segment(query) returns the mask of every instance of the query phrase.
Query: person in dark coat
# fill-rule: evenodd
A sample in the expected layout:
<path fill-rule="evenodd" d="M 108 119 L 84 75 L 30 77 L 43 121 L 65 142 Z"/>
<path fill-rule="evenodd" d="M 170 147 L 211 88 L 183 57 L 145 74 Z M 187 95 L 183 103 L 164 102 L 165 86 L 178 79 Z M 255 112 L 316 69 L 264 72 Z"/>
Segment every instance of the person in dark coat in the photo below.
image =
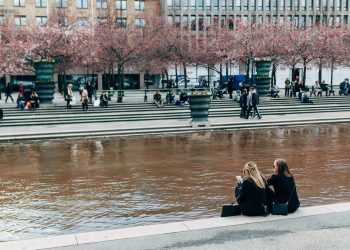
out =
<path fill-rule="evenodd" d="M 268 211 L 269 203 L 272 201 L 269 201 L 266 192 L 266 180 L 258 169 L 256 163 L 252 162 L 248 162 L 244 165 L 243 172 L 243 178 L 244 180 L 240 187 L 237 187 L 241 189 L 238 193 L 236 188 L 237 201 L 240 207 L 242 214 L 249 216 L 255 216 L 264 215 Z"/>
<path fill-rule="evenodd" d="M 107 108 L 108 106 L 108 98 L 106 94 L 107 93 L 103 91 L 101 94 L 100 99 L 100 106 L 103 108 Z"/>
<path fill-rule="evenodd" d="M 246 116 L 247 108 L 247 100 L 248 94 L 246 90 L 247 89 L 243 89 L 243 91 L 239 101 L 241 109 L 240 117 L 243 118 L 247 117 Z"/>
<path fill-rule="evenodd" d="M 33 90 L 31 95 L 30 96 L 29 100 L 31 104 L 31 108 L 34 109 L 39 108 L 39 101 L 38 96 L 34 90 Z"/>
<path fill-rule="evenodd" d="M 227 88 L 229 95 L 229 99 L 230 99 L 234 98 L 232 97 L 233 87 L 233 77 L 230 77 L 228 82 L 227 84 Z"/>
<path fill-rule="evenodd" d="M 92 104 L 92 97 L 94 92 L 94 88 L 91 83 L 90 80 L 88 80 L 86 85 L 86 89 L 88 93 L 88 95 L 89 103 Z"/>
<path fill-rule="evenodd" d="M 7 83 L 7 85 L 5 89 L 5 93 L 6 97 L 5 101 L 6 103 L 9 97 L 12 101 L 13 103 L 14 101 L 11 94 L 12 92 L 12 87 L 10 83 Z"/>
<path fill-rule="evenodd" d="M 288 213 L 292 213 L 296 211 L 300 205 L 300 202 L 298 197 L 295 183 L 294 178 L 289 169 L 287 162 L 283 159 L 278 159 L 274 161 L 274 173 L 271 178 L 267 180 L 267 184 L 273 186 L 275 193 L 274 198 L 274 202 L 284 204 L 288 202 Z"/>

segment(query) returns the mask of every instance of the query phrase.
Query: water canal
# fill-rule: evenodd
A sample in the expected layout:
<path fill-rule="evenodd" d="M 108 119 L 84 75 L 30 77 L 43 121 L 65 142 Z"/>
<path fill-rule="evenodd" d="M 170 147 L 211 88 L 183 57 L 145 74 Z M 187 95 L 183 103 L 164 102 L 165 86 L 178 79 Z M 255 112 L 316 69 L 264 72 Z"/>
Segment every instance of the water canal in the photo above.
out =
<path fill-rule="evenodd" d="M 232 200 L 235 183 L 234 176 L 240 174 L 244 163 L 249 160 L 256 161 L 264 174 L 271 175 L 273 160 L 280 157 L 287 158 L 297 181 L 298 191 L 303 206 L 350 201 L 350 124 L 326 126 L 202 133 L 168 136 L 127 137 L 102 140 L 79 140 L 42 142 L 0 145 L 0 204 L 1 208 L 0 241 L 38 237 L 42 236 L 111 229 L 133 226 L 178 221 L 219 216 L 221 205 Z"/>

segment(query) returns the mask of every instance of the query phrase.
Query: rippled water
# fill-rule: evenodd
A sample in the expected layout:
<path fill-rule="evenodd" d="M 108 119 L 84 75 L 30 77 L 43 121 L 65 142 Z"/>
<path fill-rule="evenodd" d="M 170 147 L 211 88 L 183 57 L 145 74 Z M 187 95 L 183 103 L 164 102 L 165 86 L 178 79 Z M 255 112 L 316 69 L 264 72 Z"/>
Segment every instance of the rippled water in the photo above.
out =
<path fill-rule="evenodd" d="M 0 203 L 1 207 L 0 240 L 10 240 L 36 237 L 48 235 L 101 230 L 164 222 L 177 221 L 218 216 L 221 209 L 221 205 L 232 201 L 235 182 L 234 176 L 240 174 L 244 163 L 249 160 L 256 161 L 264 174 L 271 175 L 273 160 L 280 157 L 287 158 L 297 181 L 298 192 L 303 206 L 338 202 L 350 200 L 350 183 L 349 179 L 350 161 L 350 124 L 327 126 L 203 133 L 168 136 L 127 137 L 104 140 L 79 140 L 60 142 L 45 142 L 18 144 L 0 144 Z"/>

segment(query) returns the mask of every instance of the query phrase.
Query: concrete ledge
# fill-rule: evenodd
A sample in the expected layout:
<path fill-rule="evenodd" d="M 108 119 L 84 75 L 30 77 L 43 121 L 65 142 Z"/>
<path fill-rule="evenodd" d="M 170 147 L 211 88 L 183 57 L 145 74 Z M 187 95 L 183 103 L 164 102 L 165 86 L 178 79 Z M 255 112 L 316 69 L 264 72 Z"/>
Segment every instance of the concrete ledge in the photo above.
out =
<path fill-rule="evenodd" d="M 280 216 L 270 215 L 267 217 L 256 217 L 238 216 L 222 218 L 213 218 L 196 220 L 161 224 L 134 227 L 111 230 L 75 234 L 49 237 L 33 239 L 5 242 L 0 243 L 0 249 L 10 250 L 15 249 L 29 250 L 78 245 L 89 243 L 101 242 L 106 241 L 140 237 L 189 231 L 238 225 L 288 219 L 334 213 L 350 211 L 350 202 L 341 203 L 300 208 L 293 214 L 286 216 Z"/>

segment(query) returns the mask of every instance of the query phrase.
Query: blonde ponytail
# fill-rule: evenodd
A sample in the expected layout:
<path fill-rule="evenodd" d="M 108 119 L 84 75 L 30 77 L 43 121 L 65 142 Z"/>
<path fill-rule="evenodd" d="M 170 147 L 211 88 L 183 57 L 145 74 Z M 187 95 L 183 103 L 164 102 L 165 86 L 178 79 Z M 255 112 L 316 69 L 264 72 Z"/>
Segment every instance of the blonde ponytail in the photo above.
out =
<path fill-rule="evenodd" d="M 260 171 L 259 171 L 256 163 L 250 161 L 245 164 L 243 170 L 246 171 L 247 176 L 250 177 L 259 188 L 265 188 L 266 186 L 265 178 L 263 176 Z"/>

